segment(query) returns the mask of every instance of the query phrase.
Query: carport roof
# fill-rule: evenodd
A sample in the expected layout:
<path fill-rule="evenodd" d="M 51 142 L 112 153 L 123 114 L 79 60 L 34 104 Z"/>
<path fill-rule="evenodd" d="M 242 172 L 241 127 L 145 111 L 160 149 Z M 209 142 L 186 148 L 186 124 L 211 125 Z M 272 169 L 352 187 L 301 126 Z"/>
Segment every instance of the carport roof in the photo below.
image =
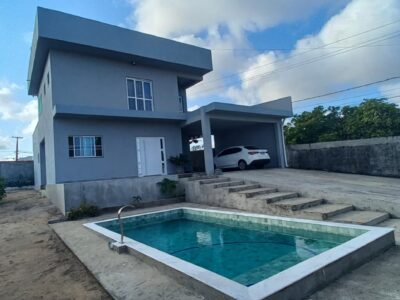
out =
<path fill-rule="evenodd" d="M 279 119 L 280 118 L 285 118 L 293 116 L 293 111 L 292 106 L 291 97 L 285 97 L 273 101 L 265 102 L 255 105 L 250 106 L 242 105 L 231 104 L 229 103 L 213 102 L 191 112 L 188 112 L 187 117 L 186 125 L 188 125 L 199 120 L 200 120 L 202 110 L 211 116 L 215 115 L 219 115 L 223 114 L 227 116 L 256 117 L 270 117 Z"/>

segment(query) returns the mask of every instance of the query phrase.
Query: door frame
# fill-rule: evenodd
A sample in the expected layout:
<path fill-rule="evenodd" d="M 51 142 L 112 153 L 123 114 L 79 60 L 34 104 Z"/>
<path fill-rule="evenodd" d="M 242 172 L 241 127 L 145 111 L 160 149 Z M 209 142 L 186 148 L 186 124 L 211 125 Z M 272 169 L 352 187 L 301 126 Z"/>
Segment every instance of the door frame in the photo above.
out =
<path fill-rule="evenodd" d="M 141 173 L 141 169 L 142 165 L 140 154 L 141 149 L 140 148 L 140 140 L 153 139 L 158 139 L 160 142 L 160 147 L 161 153 L 160 151 L 161 157 L 161 169 L 162 173 L 157 175 L 167 175 L 168 173 L 168 167 L 166 155 L 166 152 L 165 137 L 157 137 L 149 136 L 145 137 L 141 136 L 143 137 L 136 137 L 136 143 L 137 163 L 138 177 L 153 176 L 158 176 L 156 175 L 151 175 L 143 174 L 143 169 Z"/>

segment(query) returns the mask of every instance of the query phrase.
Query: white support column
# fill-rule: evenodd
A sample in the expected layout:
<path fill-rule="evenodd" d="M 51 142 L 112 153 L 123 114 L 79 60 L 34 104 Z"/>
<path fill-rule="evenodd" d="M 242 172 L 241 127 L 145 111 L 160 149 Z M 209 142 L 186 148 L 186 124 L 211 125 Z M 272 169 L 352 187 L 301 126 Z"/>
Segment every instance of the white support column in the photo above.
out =
<path fill-rule="evenodd" d="M 279 121 L 275 123 L 275 134 L 277 142 L 278 158 L 280 167 L 283 168 L 287 167 L 286 153 L 285 144 L 284 138 L 283 131 L 282 121 Z"/>
<path fill-rule="evenodd" d="M 201 124 L 203 141 L 204 151 L 204 156 L 205 170 L 207 175 L 215 174 L 214 173 L 214 168 L 213 153 L 212 148 L 211 133 L 209 116 L 205 113 L 204 109 L 201 109 Z"/>

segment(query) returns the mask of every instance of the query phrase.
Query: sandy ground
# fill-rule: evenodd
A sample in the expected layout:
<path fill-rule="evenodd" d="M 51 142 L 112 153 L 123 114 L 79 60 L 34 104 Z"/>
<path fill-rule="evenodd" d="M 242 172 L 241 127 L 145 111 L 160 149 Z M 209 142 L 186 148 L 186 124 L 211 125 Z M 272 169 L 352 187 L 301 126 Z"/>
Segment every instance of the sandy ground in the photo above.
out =
<path fill-rule="evenodd" d="M 110 299 L 109 296 L 79 261 L 59 239 L 48 225 L 47 221 L 58 216 L 57 210 L 48 200 L 33 190 L 19 190 L 8 193 L 6 198 L 0 202 L 0 299 Z"/>

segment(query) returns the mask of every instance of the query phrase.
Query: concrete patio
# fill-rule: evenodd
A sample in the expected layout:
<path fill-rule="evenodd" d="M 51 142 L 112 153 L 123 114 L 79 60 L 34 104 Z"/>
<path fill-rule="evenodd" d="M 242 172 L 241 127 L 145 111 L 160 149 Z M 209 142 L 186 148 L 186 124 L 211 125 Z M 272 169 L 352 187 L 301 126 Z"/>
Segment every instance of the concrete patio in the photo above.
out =
<path fill-rule="evenodd" d="M 225 172 L 224 176 L 235 179 L 254 181 L 270 185 L 274 185 L 281 188 L 298 192 L 305 196 L 312 197 L 319 197 L 334 203 L 342 203 L 351 204 L 358 208 L 363 210 L 382 211 L 390 213 L 392 217 L 400 218 L 400 178 L 392 178 L 369 176 L 308 170 L 288 169 L 264 169 L 262 170 L 253 170 Z"/>

